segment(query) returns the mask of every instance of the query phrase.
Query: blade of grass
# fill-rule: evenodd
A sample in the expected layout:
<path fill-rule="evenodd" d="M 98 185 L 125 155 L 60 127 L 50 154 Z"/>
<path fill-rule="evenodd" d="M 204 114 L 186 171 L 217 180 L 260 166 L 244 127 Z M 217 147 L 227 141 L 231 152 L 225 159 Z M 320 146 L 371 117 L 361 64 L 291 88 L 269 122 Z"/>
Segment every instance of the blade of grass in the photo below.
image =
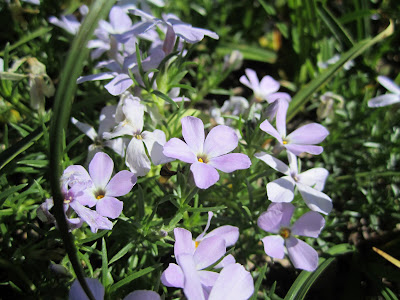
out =
<path fill-rule="evenodd" d="M 50 129 L 50 171 L 51 186 L 54 202 L 54 213 L 63 242 L 78 280 L 89 299 L 94 300 L 94 298 L 84 279 L 84 273 L 80 263 L 72 236 L 69 232 L 63 208 L 63 196 L 60 189 L 60 176 L 62 172 L 62 159 L 64 151 L 64 131 L 67 126 L 71 109 L 72 102 L 76 87 L 76 81 L 83 68 L 83 63 L 88 55 L 87 43 L 91 37 L 100 19 L 105 16 L 114 4 L 115 0 L 97 0 L 91 5 L 89 12 L 72 44 L 67 60 L 61 75 L 61 80 L 56 92 L 52 121 Z"/>

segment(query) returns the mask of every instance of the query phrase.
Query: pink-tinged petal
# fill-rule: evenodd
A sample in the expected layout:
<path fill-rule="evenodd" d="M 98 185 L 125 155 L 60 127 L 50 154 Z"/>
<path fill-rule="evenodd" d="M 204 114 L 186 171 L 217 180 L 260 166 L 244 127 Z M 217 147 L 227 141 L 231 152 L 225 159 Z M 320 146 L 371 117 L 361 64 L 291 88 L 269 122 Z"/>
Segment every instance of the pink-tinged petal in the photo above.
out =
<path fill-rule="evenodd" d="M 125 195 L 130 192 L 130 191 L 136 183 L 137 179 L 135 175 L 131 172 L 124 170 L 119 172 L 118 172 L 110 181 L 107 185 L 105 191 L 107 196 L 117 197 Z"/>
<path fill-rule="evenodd" d="M 276 92 L 278 91 L 280 87 L 280 83 L 271 77 L 271 76 L 268 75 L 263 77 L 260 83 L 260 88 L 266 99 L 266 96 Z"/>
<path fill-rule="evenodd" d="M 98 279 L 92 278 L 85 278 L 85 280 L 89 288 L 93 295 L 96 300 L 103 300 L 104 298 L 105 291 L 104 286 L 100 283 Z M 89 300 L 89 299 L 84 291 L 82 287 L 77 279 L 75 279 L 71 286 L 69 293 L 69 300 Z"/>
<path fill-rule="evenodd" d="M 325 224 L 325 221 L 323 217 L 318 213 L 313 211 L 309 211 L 303 215 L 295 222 L 291 228 L 291 234 L 296 235 L 311 237 L 317 238 Z"/>
<path fill-rule="evenodd" d="M 108 196 L 106 196 L 99 200 L 96 206 L 96 210 L 100 215 L 111 218 L 113 219 L 118 217 L 121 213 L 123 208 L 123 202 L 119 200 L 116 198 Z"/>
<path fill-rule="evenodd" d="M 309 245 L 303 241 L 293 237 L 289 237 L 285 242 L 289 257 L 293 264 L 295 268 L 304 270 L 309 271 L 313 271 L 317 268 L 318 264 L 318 252 Z"/>
<path fill-rule="evenodd" d="M 90 227 L 92 232 L 96 233 L 98 229 L 104 229 L 111 230 L 113 226 L 112 222 L 95 211 L 83 206 L 77 201 L 71 201 L 70 205 L 81 219 L 85 221 Z"/>
<path fill-rule="evenodd" d="M 272 168 L 286 175 L 290 175 L 290 170 L 288 166 L 280 160 L 264 152 L 260 152 L 254 154 L 255 157 L 263 161 L 267 164 Z"/>
<path fill-rule="evenodd" d="M 176 257 L 177 261 L 183 272 L 185 280 L 184 281 L 184 291 L 185 295 L 188 299 L 205 300 L 203 289 L 201 285 L 200 279 L 197 272 L 194 261 L 193 256 L 189 254 L 182 254 Z"/>
<path fill-rule="evenodd" d="M 236 300 L 247 300 L 253 295 L 254 291 L 254 282 L 250 272 L 246 271 L 242 265 L 238 264 L 233 264 L 224 268 L 221 272 L 212 290 L 208 299 L 211 300 L 219 300 L 223 299 Z"/>
<path fill-rule="evenodd" d="M 130 169 L 136 176 L 145 176 L 149 171 L 151 167 L 150 161 L 146 153 L 143 142 L 142 140 L 139 140 L 134 137 L 130 142 L 126 150 L 126 164 Z"/>
<path fill-rule="evenodd" d="M 333 205 L 332 207 L 332 202 L 331 198 L 322 192 L 297 182 L 297 186 L 301 194 L 303 199 L 311 210 L 319 212 L 323 214 L 327 215 L 331 212 Z"/>
<path fill-rule="evenodd" d="M 378 82 L 388 90 L 393 93 L 396 94 L 400 95 L 400 88 L 394 81 L 389 78 L 385 76 L 378 76 L 377 78 Z"/>
<path fill-rule="evenodd" d="M 287 136 L 288 142 L 292 144 L 304 145 L 308 145 L 317 144 L 323 141 L 330 132 L 323 126 L 319 124 L 315 123 L 310 123 L 312 124 L 307 124 L 297 129 Z"/>
<path fill-rule="evenodd" d="M 214 285 L 219 275 L 220 274 L 212 271 L 206 271 L 202 270 L 197 272 L 200 279 L 200 281 L 203 287 L 204 288 L 209 291 L 211 291 L 211 289 Z"/>
<path fill-rule="evenodd" d="M 202 240 L 197 247 L 193 256 L 194 262 L 195 260 L 196 269 L 199 270 L 203 269 L 211 265 L 220 259 L 226 252 L 226 248 L 224 239 L 218 236 L 212 236 L 214 237 L 207 238 Z"/>
<path fill-rule="evenodd" d="M 281 227 L 288 227 L 290 226 L 290 222 L 295 208 L 291 203 L 271 203 L 268 208 L 266 212 L 274 212 L 278 214 L 277 218 Z M 278 232 L 279 228 L 278 229 L 276 232 Z"/>
<path fill-rule="evenodd" d="M 230 254 L 226 256 L 213 268 L 217 269 L 226 267 L 228 265 L 236 263 L 236 261 L 234 257 L 232 257 L 234 256 Z"/>
<path fill-rule="evenodd" d="M 207 136 L 204 143 L 204 152 L 209 158 L 213 158 L 228 153 L 232 151 L 237 147 L 238 143 L 238 137 L 234 130 L 228 126 L 222 125 L 218 125 L 212 129 Z"/>
<path fill-rule="evenodd" d="M 174 158 L 172 158 L 168 157 L 163 154 L 163 148 L 166 141 L 165 133 L 162 131 L 157 129 L 152 132 L 144 131 L 142 134 L 143 140 L 146 146 L 148 152 L 154 165 L 164 164 L 174 160 Z"/>
<path fill-rule="evenodd" d="M 285 99 L 280 99 L 276 101 L 278 101 L 278 105 L 276 117 L 276 128 L 281 137 L 285 137 L 286 135 L 286 116 L 289 104 Z"/>
<path fill-rule="evenodd" d="M 182 134 L 185 141 L 195 154 L 203 152 L 204 136 L 205 138 L 204 129 L 203 121 L 198 118 L 190 116 L 188 116 L 181 119 L 182 127 Z"/>
<path fill-rule="evenodd" d="M 285 145 L 284 145 L 287 150 L 298 156 L 303 153 L 305 152 L 314 155 L 318 155 L 322 153 L 323 151 L 323 147 L 319 146 L 309 145 L 287 144 Z"/>
<path fill-rule="evenodd" d="M 233 226 L 229 225 L 225 225 L 217 228 L 206 234 L 204 238 L 208 238 L 214 236 L 218 236 L 224 239 L 226 247 L 228 247 L 232 246 L 237 242 L 239 235 L 239 231 L 238 227 Z"/>
<path fill-rule="evenodd" d="M 271 94 L 266 97 L 266 99 L 268 102 L 270 104 L 274 102 L 279 99 L 283 99 L 287 101 L 288 102 L 290 102 L 292 98 L 291 97 L 288 93 L 282 92 L 278 92 Z"/>
<path fill-rule="evenodd" d="M 184 275 L 181 268 L 177 265 L 172 263 L 170 263 L 167 269 L 163 272 L 161 276 L 161 280 L 162 284 L 168 287 L 184 288 Z"/>
<path fill-rule="evenodd" d="M 93 127 L 85 123 L 83 123 L 72 117 L 71 120 L 71 121 L 79 130 L 85 134 L 93 141 L 97 138 L 97 134 Z"/>
<path fill-rule="evenodd" d="M 212 166 L 211 165 L 199 162 L 196 162 L 191 165 L 190 169 L 194 177 L 194 180 L 197 187 L 201 189 L 206 189 L 215 184 L 219 179 L 219 175 L 217 170 Z"/>
<path fill-rule="evenodd" d="M 113 170 L 113 165 L 114 167 L 113 161 L 107 154 L 103 152 L 98 152 L 93 158 L 89 165 L 89 173 L 91 177 L 96 188 L 104 189 L 109 181 L 111 177 Z"/>
<path fill-rule="evenodd" d="M 115 77 L 115 73 L 111 72 L 106 72 L 102 73 L 94 74 L 86 76 L 82 76 L 77 79 L 77 84 L 79 84 L 88 81 L 104 80 L 113 78 Z"/>
<path fill-rule="evenodd" d="M 211 211 L 209 211 L 208 214 L 208 218 L 206 226 L 203 231 L 196 239 L 196 241 L 201 241 L 206 233 L 208 229 L 210 226 L 211 220 L 213 216 L 213 212 Z"/>
<path fill-rule="evenodd" d="M 257 75 L 255 71 L 251 69 L 247 68 L 246 70 L 245 68 L 245 73 L 248 78 L 250 82 L 251 89 L 253 89 L 253 91 L 258 90 L 259 90 L 259 80 Z"/>
<path fill-rule="evenodd" d="M 132 79 L 126 74 L 118 74 L 114 79 L 104 86 L 110 94 L 115 96 L 121 94 L 127 90 L 133 83 Z"/>
<path fill-rule="evenodd" d="M 268 236 L 263 238 L 262 241 L 264 245 L 264 250 L 267 255 L 273 257 L 273 258 L 282 259 L 284 258 L 284 240 L 281 236 L 275 235 L 273 236 Z"/>
<path fill-rule="evenodd" d="M 191 232 L 185 229 L 181 228 L 175 228 L 174 231 L 175 240 L 174 249 L 174 253 L 175 257 L 176 257 L 181 254 L 194 254 L 195 250 L 195 244 L 192 238 L 192 236 Z"/>
<path fill-rule="evenodd" d="M 234 171 L 239 170 L 247 169 L 251 166 L 251 162 L 250 158 L 246 155 L 241 153 L 229 153 L 231 154 L 227 154 L 216 157 L 210 159 L 209 164 L 210 165 L 221 171 L 226 173 L 230 173 Z"/>
<path fill-rule="evenodd" d="M 100 123 L 99 124 L 98 135 L 101 137 L 104 132 L 111 131 L 114 126 L 116 125 L 115 118 L 116 109 L 116 105 L 108 106 L 106 106 L 101 110 L 99 119 Z"/>
<path fill-rule="evenodd" d="M 294 187 L 295 183 L 293 179 L 289 176 L 285 176 L 268 183 L 267 186 L 267 191 L 268 199 L 272 202 L 290 202 L 293 200 L 294 196 Z"/>
<path fill-rule="evenodd" d="M 325 183 L 326 180 L 329 174 L 328 170 L 324 168 L 315 168 L 308 170 L 297 175 L 298 178 L 300 183 L 311 187 L 319 191 L 322 191 L 324 187 Z"/>
<path fill-rule="evenodd" d="M 282 138 L 278 131 L 272 126 L 268 120 L 264 120 L 260 125 L 261 130 L 262 130 L 267 133 L 274 137 L 282 144 L 283 142 Z"/>
<path fill-rule="evenodd" d="M 172 138 L 166 143 L 165 144 L 163 148 L 163 154 L 167 157 L 178 159 L 184 162 L 189 163 L 195 163 L 197 160 L 196 154 L 193 151 L 186 143 L 181 140 L 177 138 Z"/>
<path fill-rule="evenodd" d="M 159 294 L 153 291 L 147 290 L 137 290 L 127 295 L 123 300 L 161 300 L 161 298 Z"/>
<path fill-rule="evenodd" d="M 394 104 L 400 102 L 400 95 L 396 94 L 385 94 L 371 99 L 371 100 L 368 101 L 368 106 L 371 107 L 382 107 Z"/>

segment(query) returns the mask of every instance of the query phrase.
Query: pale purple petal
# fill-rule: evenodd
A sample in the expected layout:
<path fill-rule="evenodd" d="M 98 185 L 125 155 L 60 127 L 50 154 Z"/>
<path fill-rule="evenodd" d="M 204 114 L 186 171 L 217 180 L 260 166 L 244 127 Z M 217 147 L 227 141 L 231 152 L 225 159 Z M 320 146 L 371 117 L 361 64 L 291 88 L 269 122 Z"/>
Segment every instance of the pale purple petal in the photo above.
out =
<path fill-rule="evenodd" d="M 164 164 L 174 160 L 174 158 L 172 158 L 168 157 L 163 154 L 163 149 L 166 142 L 166 137 L 164 132 L 160 130 L 157 129 L 152 132 L 144 131 L 142 134 L 143 140 L 146 146 L 148 152 L 154 165 Z"/>
<path fill-rule="evenodd" d="M 184 283 L 184 291 L 185 295 L 188 299 L 205 300 L 203 289 L 201 285 L 200 279 L 197 272 L 194 261 L 193 256 L 189 254 L 182 254 L 176 257 L 177 261 L 183 272 L 185 280 Z"/>
<path fill-rule="evenodd" d="M 287 144 L 286 143 L 285 148 L 297 156 L 304 152 L 315 155 L 318 155 L 322 153 L 323 151 L 323 147 L 319 146 L 309 145 Z"/>
<path fill-rule="evenodd" d="M 381 107 L 390 105 L 396 103 L 400 102 L 400 95 L 398 94 L 385 94 L 371 99 L 371 100 L 368 101 L 368 106 L 371 107 Z"/>
<path fill-rule="evenodd" d="M 94 185 L 98 188 L 104 189 L 109 181 L 111 177 L 113 170 L 113 165 L 114 167 L 113 161 L 108 155 L 102 152 L 98 152 L 93 158 L 89 165 L 89 173 L 93 181 Z"/>
<path fill-rule="evenodd" d="M 125 149 L 126 147 L 123 138 L 117 138 L 115 139 L 104 141 L 104 146 L 109 148 L 116 152 L 116 153 L 122 157 L 126 156 L 125 155 Z"/>
<path fill-rule="evenodd" d="M 104 86 L 110 94 L 115 96 L 121 94 L 127 90 L 133 83 L 132 79 L 126 74 L 118 74 L 114 79 Z"/>
<path fill-rule="evenodd" d="M 274 233 L 278 233 L 281 227 L 289 227 L 291 218 L 293 214 L 295 208 L 293 204 L 287 203 L 273 203 L 269 205 L 268 210 L 260 215 L 257 222 L 258 226 L 265 231 Z"/>
<path fill-rule="evenodd" d="M 267 95 L 277 92 L 279 90 L 280 86 L 279 82 L 272 78 L 272 77 L 268 75 L 263 77 L 260 83 L 260 89 L 262 92 L 265 98 L 266 98 Z"/>
<path fill-rule="evenodd" d="M 209 158 L 213 158 L 230 152 L 236 148 L 238 144 L 238 137 L 234 130 L 228 126 L 222 125 L 218 125 L 212 129 L 207 136 L 204 143 L 204 152 Z"/>
<path fill-rule="evenodd" d="M 99 125 L 98 134 L 101 137 L 104 132 L 111 131 L 115 124 L 115 120 L 116 106 L 114 105 L 108 105 L 110 106 L 106 106 L 101 110 L 99 119 L 100 121 Z"/>
<path fill-rule="evenodd" d="M 273 257 L 273 258 L 282 259 L 284 258 L 284 240 L 282 237 L 277 235 L 272 235 L 274 236 L 268 236 L 263 238 L 262 241 L 264 245 L 264 250 L 267 255 Z"/>
<path fill-rule="evenodd" d="M 286 135 L 286 116 L 289 104 L 285 99 L 279 99 L 278 101 L 278 105 L 276 117 L 276 128 L 281 137 L 285 137 Z"/>
<path fill-rule="evenodd" d="M 332 202 L 331 198 L 322 192 L 297 182 L 297 186 L 301 194 L 303 199 L 311 210 L 316 211 L 322 213 L 326 215 L 330 213 L 332 209 Z"/>
<path fill-rule="evenodd" d="M 225 242 L 223 238 L 218 236 L 213 236 L 202 240 L 196 249 L 193 258 L 195 262 L 196 267 L 197 271 L 203 269 L 211 265 L 220 259 L 226 253 L 226 249 Z"/>
<path fill-rule="evenodd" d="M 108 196 L 106 196 L 99 200 L 96 206 L 96 210 L 100 215 L 111 218 L 113 219 L 118 217 L 121 213 L 123 208 L 123 202 L 119 200 L 116 198 Z"/>
<path fill-rule="evenodd" d="M 204 133 L 204 126 L 202 121 L 198 118 L 190 116 L 188 116 L 181 119 L 182 127 L 182 134 L 186 143 L 192 150 L 196 154 L 203 152 L 203 147 L 205 134 Z"/>
<path fill-rule="evenodd" d="M 139 140 L 134 137 L 130 142 L 126 150 L 126 164 L 130 169 L 136 176 L 144 176 L 150 171 L 151 165 L 149 158 L 147 156 L 144 146 L 143 141 Z"/>
<path fill-rule="evenodd" d="M 118 32 L 121 33 L 127 30 L 132 26 L 132 22 L 128 15 L 127 15 L 123 9 L 117 6 L 113 6 L 110 11 L 109 16 L 110 22 L 114 30 L 113 34 Z"/>
<path fill-rule="evenodd" d="M 176 35 L 180 37 L 184 40 L 189 43 L 196 43 L 202 40 L 204 37 L 206 35 L 214 39 L 218 39 L 219 37 L 216 33 L 205 29 L 193 27 L 191 25 L 187 24 L 174 24 L 173 27 L 173 31 L 174 29 Z"/>
<path fill-rule="evenodd" d="M 295 183 L 293 179 L 289 176 L 285 176 L 268 183 L 267 186 L 267 191 L 268 199 L 272 202 L 290 202 L 293 200 L 294 196 L 294 189 Z"/>
<path fill-rule="evenodd" d="M 104 229 L 111 230 L 113 226 L 112 222 L 95 211 L 83 206 L 77 201 L 71 201 L 70 205 L 81 219 L 85 221 L 90 227 L 92 232 L 96 233 L 98 229 Z"/>
<path fill-rule="evenodd" d="M 190 170 L 192 171 L 195 183 L 198 188 L 202 189 L 206 189 L 213 185 L 219 180 L 219 176 L 218 171 L 212 166 L 204 163 L 198 162 L 196 162 L 191 165 Z"/>
<path fill-rule="evenodd" d="M 186 143 L 181 140 L 177 138 L 172 138 L 164 145 L 163 150 L 163 154 L 167 157 L 175 158 L 187 163 L 193 163 L 197 162 L 197 158 L 195 153 L 193 151 Z"/>
<path fill-rule="evenodd" d="M 137 290 L 133 292 L 132 292 L 125 297 L 124 298 L 123 300 L 161 300 L 161 298 L 159 294 L 153 291 L 147 290 Z"/>
<path fill-rule="evenodd" d="M 125 118 L 132 127 L 133 129 L 133 133 L 131 134 L 137 134 L 141 133 L 143 129 L 144 119 L 144 114 L 145 106 L 139 101 L 137 97 L 134 97 L 130 98 L 126 98 L 122 106 L 122 111 L 125 117 Z"/>
<path fill-rule="evenodd" d="M 325 183 L 326 180 L 329 174 L 328 170 L 324 168 L 314 168 L 309 170 L 308 170 L 297 175 L 298 179 L 299 179 L 298 182 L 311 187 L 319 191 L 322 191 L 324 187 Z"/>
<path fill-rule="evenodd" d="M 124 170 L 119 172 L 110 180 L 105 189 L 106 194 L 104 195 L 108 196 L 117 197 L 125 195 L 130 192 L 130 191 L 135 184 L 136 184 L 137 180 L 136 176 L 131 172 Z"/>
<path fill-rule="evenodd" d="M 261 130 L 262 130 L 267 133 L 274 137 L 282 144 L 283 142 L 282 138 L 278 131 L 272 126 L 268 120 L 264 120 L 260 125 Z"/>
<path fill-rule="evenodd" d="M 312 124 L 307 124 L 297 129 L 287 136 L 288 142 L 292 144 L 307 145 L 317 144 L 323 141 L 330 132 L 323 126 L 319 124 L 315 123 L 310 123 Z"/>
<path fill-rule="evenodd" d="M 272 168 L 286 175 L 290 175 L 290 170 L 288 166 L 280 160 L 264 152 L 260 152 L 254 154 L 255 157 L 263 161 L 267 164 Z"/>
<path fill-rule="evenodd" d="M 204 288 L 209 291 L 211 290 L 211 289 L 214 285 L 216 281 L 220 274 L 212 271 L 199 270 L 197 273 L 200 279 L 200 281 L 203 287 Z"/>
<path fill-rule="evenodd" d="M 317 268 L 318 264 L 318 254 L 315 249 L 314 249 L 309 245 L 303 241 L 293 237 L 289 237 L 285 242 L 289 257 L 293 264 L 295 268 L 304 270 L 309 271 L 313 271 Z"/>
<path fill-rule="evenodd" d="M 394 81 L 389 78 L 385 76 L 378 76 L 377 78 L 378 82 L 388 90 L 393 93 L 396 94 L 400 95 L 400 88 Z"/>
<path fill-rule="evenodd" d="M 161 276 L 161 280 L 162 284 L 168 287 L 184 288 L 184 275 L 181 268 L 177 265 L 172 263 L 170 263 L 167 269 L 163 272 Z"/>
<path fill-rule="evenodd" d="M 277 92 L 272 94 L 271 94 L 266 97 L 267 102 L 271 104 L 272 103 L 279 99 L 283 99 L 289 102 L 291 101 L 291 97 L 288 93 L 282 92 Z"/>
<path fill-rule="evenodd" d="M 105 73 L 91 74 L 93 75 L 82 76 L 77 79 L 77 84 L 79 84 L 88 81 L 103 80 L 110 79 L 115 77 L 115 73 L 111 72 L 103 72 Z"/>
<path fill-rule="evenodd" d="M 81 183 L 86 184 L 86 186 L 90 185 L 90 182 L 92 182 L 92 179 L 87 171 L 83 166 L 79 165 L 71 165 L 64 170 L 61 180 L 71 186 L 75 185 L 77 183 Z"/>
<path fill-rule="evenodd" d="M 83 192 L 84 193 L 80 193 L 76 196 L 76 200 L 80 202 L 79 203 L 85 206 L 93 207 L 94 206 L 97 204 L 97 200 L 95 196 L 94 191 L 93 189 L 88 189 Z"/>
<path fill-rule="evenodd" d="M 247 77 L 248 76 L 242 75 L 239 80 L 241 83 L 251 89 L 253 89 L 252 85 L 251 84 Z"/>
<path fill-rule="evenodd" d="M 239 231 L 238 227 L 233 226 L 229 225 L 225 225 L 217 228 L 208 233 L 204 238 L 208 238 L 214 236 L 218 236 L 224 239 L 225 241 L 226 247 L 232 246 L 237 242 L 239 235 Z"/>
<path fill-rule="evenodd" d="M 100 283 L 98 279 L 92 278 L 85 278 L 85 280 L 89 288 L 93 295 L 96 300 L 100 300 L 104 299 L 104 295 L 105 291 L 104 286 Z M 84 291 L 82 287 L 77 279 L 75 279 L 71 286 L 69 293 L 69 300 L 84 300 L 89 299 Z"/>
<path fill-rule="evenodd" d="M 311 237 L 317 238 L 325 224 L 325 221 L 323 217 L 318 213 L 313 211 L 309 211 L 303 215 L 295 222 L 291 228 L 291 234 L 296 235 Z"/>
<path fill-rule="evenodd" d="M 209 296 L 208 300 L 219 300 L 223 299 L 236 300 L 246 300 L 250 298 L 254 292 L 254 282 L 250 272 L 246 271 L 242 265 L 238 264 L 232 264 L 225 267 L 221 272 Z"/>
<path fill-rule="evenodd" d="M 181 254 L 194 254 L 195 250 L 195 244 L 192 238 L 192 236 L 191 232 L 185 229 L 181 228 L 175 228 L 174 231 L 175 240 L 174 249 L 174 253 L 175 257 L 176 257 Z"/>
<path fill-rule="evenodd" d="M 97 138 L 97 134 L 93 127 L 85 123 L 83 123 L 72 117 L 71 120 L 71 121 L 78 129 L 84 133 L 93 141 Z"/>
<path fill-rule="evenodd" d="M 234 257 L 232 257 L 234 256 L 230 254 L 226 256 L 213 268 L 217 269 L 225 267 L 228 265 L 236 263 L 236 261 Z"/>
<path fill-rule="evenodd" d="M 217 169 L 226 173 L 230 173 L 234 171 L 239 170 L 248 169 L 251 165 L 251 161 L 247 155 L 240 153 L 229 153 L 231 154 L 227 154 L 216 157 L 210 159 L 209 164 Z"/>
<path fill-rule="evenodd" d="M 208 218 L 206 226 L 203 231 L 196 239 L 196 241 L 201 241 L 206 233 L 206 232 L 210 226 L 211 220 L 213 216 L 213 212 L 211 211 L 209 211 L 208 214 Z"/>
<path fill-rule="evenodd" d="M 259 80 L 257 75 L 255 71 L 251 69 L 247 68 L 246 70 L 245 68 L 245 73 L 248 78 L 250 82 L 250 86 L 249 86 L 254 92 L 259 90 Z"/>

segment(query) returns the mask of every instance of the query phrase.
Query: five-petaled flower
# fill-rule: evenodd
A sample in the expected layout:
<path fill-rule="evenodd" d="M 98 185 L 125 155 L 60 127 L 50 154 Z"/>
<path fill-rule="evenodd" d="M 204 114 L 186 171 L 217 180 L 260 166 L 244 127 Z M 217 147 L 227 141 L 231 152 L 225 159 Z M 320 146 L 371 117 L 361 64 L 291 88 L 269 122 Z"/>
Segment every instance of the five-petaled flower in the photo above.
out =
<path fill-rule="evenodd" d="M 295 267 L 301 269 L 308 271 L 314 271 L 318 265 L 318 252 L 309 245 L 303 241 L 293 236 L 298 235 L 317 238 L 325 224 L 324 218 L 316 212 L 310 211 L 302 215 L 291 227 L 290 223 L 295 207 L 290 203 L 271 203 L 267 211 L 262 213 L 258 219 L 257 223 L 259 227 L 265 231 L 277 234 L 276 235 L 264 237 L 262 240 L 266 254 L 274 258 L 282 259 L 285 253 L 284 246 L 286 247 L 289 257 Z"/>
<path fill-rule="evenodd" d="M 232 128 L 224 125 L 220 125 L 213 128 L 205 139 L 204 127 L 203 122 L 196 117 L 188 116 L 181 119 L 182 127 L 182 134 L 185 142 L 177 138 L 170 139 L 164 146 L 163 152 L 165 156 L 177 159 L 192 164 L 190 169 L 193 174 L 196 186 L 202 189 L 207 189 L 219 180 L 219 175 L 217 169 L 227 173 L 242 169 L 250 168 L 251 162 L 247 155 L 239 153 L 229 153 L 237 147 L 238 143 L 238 137 Z"/>
<path fill-rule="evenodd" d="M 400 86 L 398 85 L 392 80 L 387 77 L 383 76 L 378 76 L 377 81 L 389 91 L 391 92 L 391 93 L 378 96 L 368 101 L 368 106 L 371 107 L 379 107 L 386 106 L 400 102 Z"/>

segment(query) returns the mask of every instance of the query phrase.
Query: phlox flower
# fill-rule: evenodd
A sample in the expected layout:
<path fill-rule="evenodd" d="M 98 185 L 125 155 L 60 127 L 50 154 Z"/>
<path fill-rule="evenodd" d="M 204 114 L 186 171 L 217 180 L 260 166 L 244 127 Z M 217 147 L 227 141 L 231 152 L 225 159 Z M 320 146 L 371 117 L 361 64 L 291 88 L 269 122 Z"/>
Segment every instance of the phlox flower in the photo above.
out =
<path fill-rule="evenodd" d="M 274 258 L 283 259 L 286 247 L 290 259 L 296 268 L 308 271 L 314 271 L 318 265 L 318 252 L 309 245 L 303 241 L 293 236 L 298 235 L 317 238 L 325 224 L 324 218 L 316 212 L 311 211 L 304 214 L 291 226 L 290 223 L 295 207 L 289 203 L 273 203 L 268 207 L 267 211 L 262 213 L 258 219 L 257 223 L 259 227 L 265 231 L 277 234 L 276 235 L 264 237 L 262 240 L 266 254 Z"/>
<path fill-rule="evenodd" d="M 387 77 L 383 76 L 378 76 L 377 79 L 379 83 L 392 93 L 390 93 L 378 96 L 368 101 L 368 106 L 371 107 L 379 107 L 386 106 L 400 102 L 400 86 L 398 85 L 392 80 Z"/>
<path fill-rule="evenodd" d="M 112 218 L 116 218 L 121 214 L 123 206 L 123 202 L 117 199 L 116 197 L 122 196 L 128 193 L 137 181 L 136 176 L 131 172 L 124 170 L 119 172 L 111 178 L 113 170 L 113 161 L 108 155 L 102 152 L 96 153 L 89 165 L 89 173 L 81 165 L 71 165 L 63 172 L 67 174 L 77 174 L 80 179 L 72 183 L 71 184 L 73 188 L 78 187 L 83 191 L 76 196 L 80 204 L 89 206 L 90 207 L 96 206 L 96 211 L 102 216 Z"/>
<path fill-rule="evenodd" d="M 278 99 L 278 107 L 276 111 L 276 130 L 267 119 L 260 124 L 261 129 L 272 136 L 277 139 L 279 143 L 289 151 L 296 155 L 299 155 L 304 152 L 316 155 L 322 153 L 324 147 L 314 145 L 322 142 L 329 133 L 325 127 L 316 123 L 307 124 L 297 129 L 288 135 L 286 133 L 286 115 L 289 103 L 283 99 Z"/>
<path fill-rule="evenodd" d="M 238 143 L 238 137 L 232 128 L 224 125 L 219 125 L 213 128 L 205 139 L 203 123 L 199 118 L 188 116 L 181 119 L 182 127 L 182 134 L 185 142 L 177 138 L 170 139 L 164 146 L 163 155 L 192 164 L 190 168 L 193 175 L 196 186 L 202 189 L 207 189 L 219 180 L 219 175 L 217 169 L 227 173 L 242 169 L 250 168 L 251 162 L 247 155 L 239 153 L 229 153 L 237 147 Z"/>
<path fill-rule="evenodd" d="M 328 215 L 332 209 L 332 202 L 331 198 L 322 192 L 327 177 L 329 173 L 325 168 L 313 168 L 301 173 L 298 172 L 297 159 L 295 155 L 289 152 L 288 153 L 290 167 L 278 159 L 270 155 L 263 152 L 255 153 L 255 157 L 262 160 L 274 169 L 286 175 L 267 184 L 267 191 L 268 199 L 273 202 L 291 202 L 294 197 L 294 188 L 296 185 L 305 202 L 310 209 Z"/>
<path fill-rule="evenodd" d="M 159 294 L 153 291 L 145 290 L 137 290 L 132 292 L 122 299 L 124 300 L 161 300 Z M 93 295 L 96 300 L 103 300 L 105 292 L 104 286 L 100 283 L 98 279 L 92 278 L 84 278 L 89 288 Z M 72 284 L 70 289 L 69 296 L 68 300 L 88 300 L 88 299 L 77 278 Z"/>
<path fill-rule="evenodd" d="M 50 16 L 48 20 L 50 23 L 63 29 L 73 35 L 77 34 L 78 31 L 80 27 L 81 23 L 73 14 L 68 14 L 70 15 L 61 15 L 60 19 L 54 16 Z M 82 16 L 86 16 L 88 12 L 88 8 L 86 5 L 82 5 L 79 9 L 79 11 Z"/>
<path fill-rule="evenodd" d="M 229 100 L 224 101 L 223 105 L 221 108 L 215 107 L 212 108 L 210 112 L 211 116 L 213 117 L 217 124 L 222 125 L 229 125 L 232 121 L 232 119 L 227 119 L 226 122 L 222 116 L 222 114 L 229 114 L 233 116 L 238 116 L 245 113 L 248 108 L 249 108 L 249 104 L 247 100 L 243 97 L 237 96 L 231 96 Z"/>
<path fill-rule="evenodd" d="M 124 142 L 122 138 L 115 139 L 109 140 L 104 140 L 102 136 L 104 132 L 110 131 L 115 125 L 115 120 L 116 106 L 105 106 L 100 113 L 100 121 L 99 125 L 98 132 L 91 126 L 85 123 L 83 123 L 72 117 L 71 121 L 75 126 L 89 137 L 93 142 L 88 149 L 89 150 L 88 157 L 90 161 L 96 153 L 102 151 L 104 147 L 110 148 L 118 154 L 123 157 L 125 152 Z"/>
<path fill-rule="evenodd" d="M 143 131 L 144 121 L 144 111 L 145 107 L 139 102 L 139 98 L 135 97 L 125 99 L 121 109 L 122 113 L 118 118 L 120 121 L 113 131 L 102 134 L 105 139 L 109 139 L 128 135 L 132 137 L 127 146 L 126 151 L 126 164 L 136 176 L 144 176 L 149 172 L 151 165 L 144 146 L 146 146 L 147 150 L 150 155 L 153 164 L 157 165 L 166 163 L 172 160 L 171 158 L 167 157 L 163 154 L 163 146 L 166 141 L 165 133 L 160 130 L 154 130 L 153 132 Z"/>

